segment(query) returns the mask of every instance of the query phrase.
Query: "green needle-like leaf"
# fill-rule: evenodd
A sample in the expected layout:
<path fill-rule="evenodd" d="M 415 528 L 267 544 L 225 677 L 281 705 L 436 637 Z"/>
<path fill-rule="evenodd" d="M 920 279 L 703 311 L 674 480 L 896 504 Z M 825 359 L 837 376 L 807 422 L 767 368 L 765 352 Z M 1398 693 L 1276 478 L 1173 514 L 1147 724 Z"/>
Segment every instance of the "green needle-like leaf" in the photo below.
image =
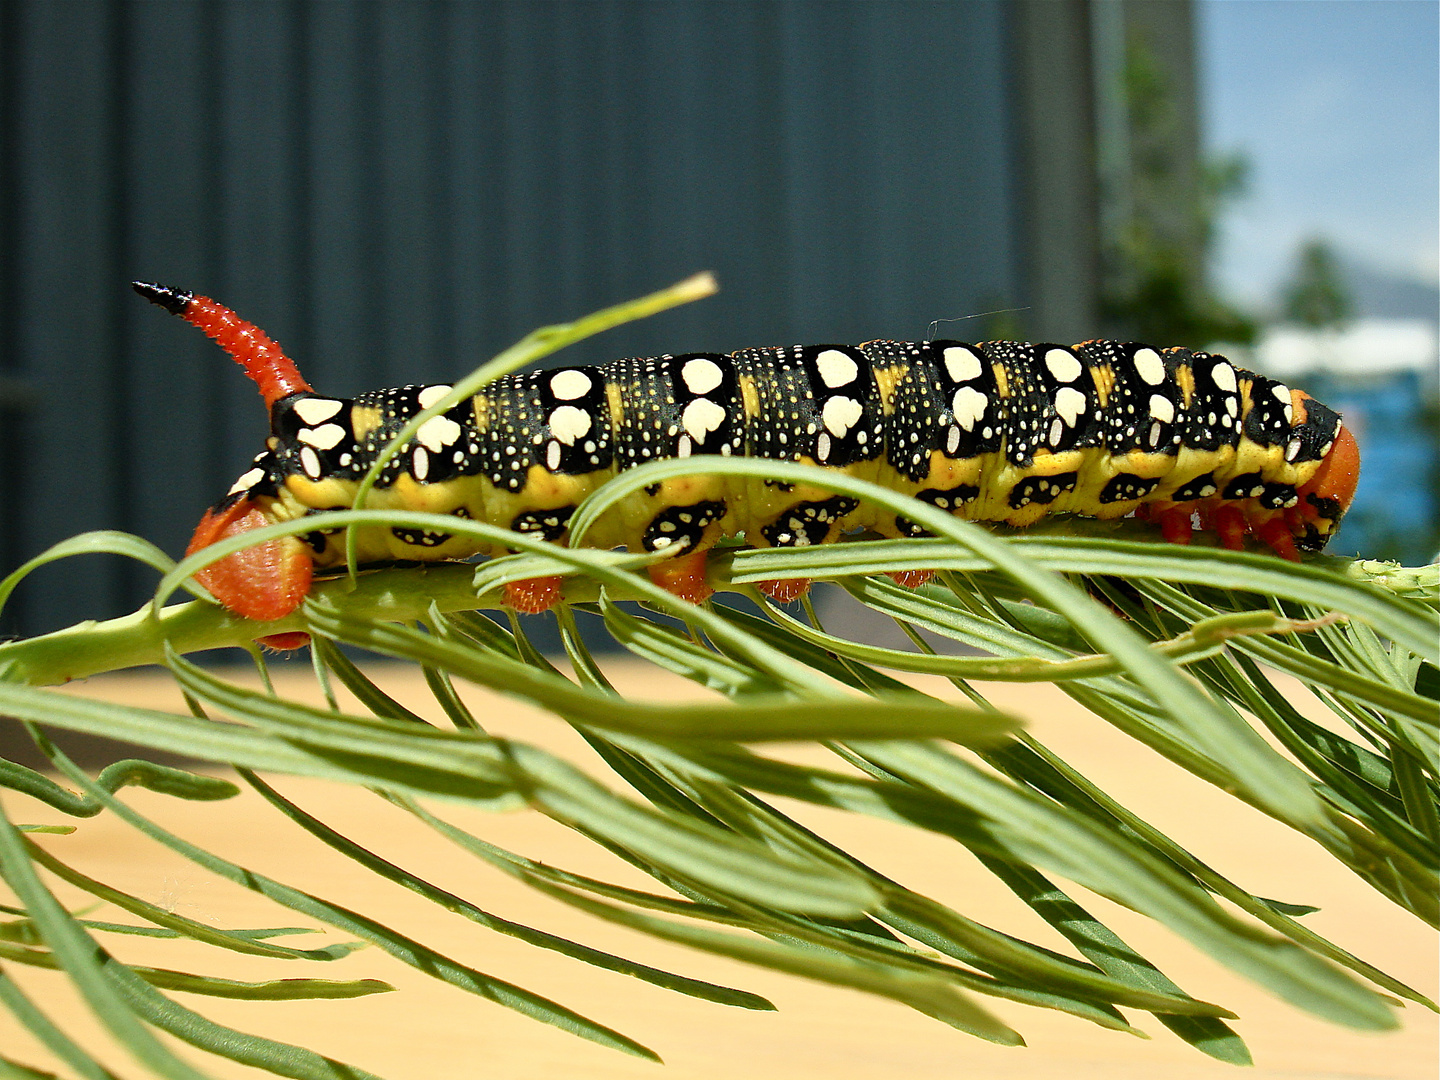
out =
<path fill-rule="evenodd" d="M 768 1010 L 758 995 L 672 973 L 496 914 L 474 897 L 381 856 L 364 820 L 343 825 L 286 797 L 278 776 L 365 787 L 473 859 L 572 910 L 657 939 L 900 1002 L 980 1039 L 1021 1046 L 1020 1032 L 979 1004 L 987 997 L 1062 1012 L 1109 1030 L 1143 1035 L 1120 1010 L 1141 1010 L 1200 1052 L 1233 1065 L 1251 1062 L 1226 1006 L 1194 999 L 1164 974 L 1172 956 L 1146 957 L 1077 901 L 1073 883 L 1170 929 L 1182 942 L 1310 1014 L 1366 1031 L 1395 1026 L 1392 995 L 1434 1010 L 1431 999 L 1319 933 L 1300 874 L 1271 901 L 1225 866 L 1225 849 L 1201 859 L 990 704 L 976 680 L 1054 683 L 1081 723 L 1107 723 L 1163 768 L 1183 768 L 1250 812 L 1280 823 L 1371 887 L 1378 920 L 1401 912 L 1440 926 L 1440 568 L 1311 557 L 1298 565 L 1260 553 L 1157 544 L 1150 524 L 1048 518 L 1032 529 L 988 529 L 845 472 L 742 456 L 656 461 L 618 473 L 575 509 L 565 547 L 482 520 L 365 505 L 381 469 L 427 421 L 496 377 L 585 334 L 704 294 L 714 283 L 700 279 L 528 337 L 412 418 L 373 465 L 353 508 L 285 521 L 223 539 L 176 563 L 142 538 L 91 532 L 56 545 L 0 580 L 0 606 L 32 570 L 78 555 L 119 555 L 158 573 L 154 602 L 127 616 L 0 644 L 0 716 L 24 723 L 60 776 L 0 760 L 0 788 L 37 800 L 19 826 L 0 818 L 0 875 L 14 894 L 0 905 L 0 961 L 59 971 L 102 1026 L 147 1076 L 199 1078 L 155 1030 L 231 1061 L 299 1080 L 362 1080 L 371 1074 L 306 1050 L 232 1030 L 176 1002 L 171 992 L 262 1001 L 358 997 L 391 989 L 377 979 L 286 978 L 283 966 L 252 981 L 117 961 L 95 941 L 99 933 L 189 940 L 271 961 L 339 959 L 365 944 L 429 975 L 448 990 L 486 999 L 614 1050 L 656 1060 L 638 1040 L 429 946 L 349 903 L 309 893 L 223 858 L 134 810 L 140 799 L 220 800 L 241 792 L 229 777 L 130 758 L 88 775 L 47 741 L 49 727 L 115 739 L 238 773 L 268 804 L 276 832 L 320 839 L 336 857 L 484 928 L 599 968 L 719 1004 Z M 627 511 L 652 483 L 714 476 L 738 490 L 766 482 L 814 486 L 907 518 L 930 536 L 750 551 L 731 538 L 705 564 L 716 600 L 694 606 L 653 583 L 645 569 L 663 556 L 586 548 L 604 514 Z M 335 570 L 318 576 L 300 608 L 269 624 L 249 621 L 214 604 L 192 575 L 245 546 L 320 529 L 345 530 L 353 561 L 357 529 L 440 529 L 506 555 L 480 563 Z M 157 907 L 86 872 L 83 820 L 108 811 L 117 824 L 350 941 L 308 950 L 274 940 L 306 928 L 220 929 Z M 1054 932 L 1040 942 L 969 906 L 970 894 L 927 896 L 848 851 L 845 817 L 858 814 L 960 844 Z M 654 882 L 644 889 L 574 872 L 490 842 L 485 822 L 462 831 L 429 807 L 542 814 Z M 185 695 L 188 715 L 97 700 L 42 687 L 141 665 L 164 665 Z M 898 645 L 867 640 L 807 597 L 802 619 L 761 598 L 754 583 L 787 578 L 827 580 L 903 636 Z M 68 1031 L 75 1018 L 40 1008 L 0 971 L 0 1006 L 74 1077 L 114 1080 Z M 503 738 L 476 686 L 542 711 L 541 725 L 570 724 L 598 757 L 561 758 L 536 737 Z M 306 632 L 323 708 L 278 695 L 256 638 Z M 569 666 L 538 648 L 537 623 L 501 609 L 509 584 L 547 575 L 560 579 L 555 619 Z M 704 688 L 709 696 L 632 698 L 591 631 L 630 653 L 626 663 Z M 266 689 L 257 692 L 185 657 L 230 645 L 245 648 Z M 430 693 L 417 705 L 361 656 L 407 665 Z M 880 574 L 929 570 L 930 584 L 908 590 Z M 85 895 L 72 913 L 47 888 L 49 877 Z M 0 1078 L 50 1075 L 0 1055 Z M 124 910 L 135 923 L 90 919 L 92 901 Z M 830 768 L 785 744 L 828 750 Z M 906 682 L 910 674 L 948 678 L 948 688 Z"/>

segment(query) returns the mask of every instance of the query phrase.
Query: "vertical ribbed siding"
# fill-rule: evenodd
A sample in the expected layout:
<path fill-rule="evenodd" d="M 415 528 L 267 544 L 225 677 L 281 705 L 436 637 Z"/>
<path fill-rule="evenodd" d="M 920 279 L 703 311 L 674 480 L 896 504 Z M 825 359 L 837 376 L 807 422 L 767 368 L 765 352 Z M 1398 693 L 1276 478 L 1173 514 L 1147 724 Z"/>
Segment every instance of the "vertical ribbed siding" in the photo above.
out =
<path fill-rule="evenodd" d="M 717 299 L 609 334 L 570 353 L 584 362 L 650 352 L 923 335 L 930 321 L 1025 302 L 1017 245 L 1005 8 L 999 3 L 780 2 L 242 3 L 11 0 L 0 8 L 0 234 L 1 390 L 16 378 L 34 390 L 33 409 L 4 423 L 0 548 L 9 565 L 83 529 L 125 527 L 178 554 L 204 507 L 226 488 L 261 442 L 265 420 L 254 390 L 211 344 L 128 294 L 130 278 L 157 280 L 211 294 L 261 324 L 293 353 L 313 384 L 331 393 L 454 377 L 529 330 L 712 268 L 725 289 Z M 86 558 L 38 574 L 20 596 L 28 632 L 129 611 L 148 595 L 152 574 Z"/>
<path fill-rule="evenodd" d="M 14 333 L 18 308 L 14 291 L 18 280 L 15 170 L 5 165 L 15 160 L 17 145 L 17 64 L 20 53 L 17 12 L 13 4 L 0 0 L 0 573 L 5 573 L 24 558 L 21 516 L 25 467 L 29 459 L 24 450 L 26 415 L 25 389 L 18 375 L 19 359 Z M 0 635 L 18 632 L 22 607 L 16 603 L 0 614 Z"/>

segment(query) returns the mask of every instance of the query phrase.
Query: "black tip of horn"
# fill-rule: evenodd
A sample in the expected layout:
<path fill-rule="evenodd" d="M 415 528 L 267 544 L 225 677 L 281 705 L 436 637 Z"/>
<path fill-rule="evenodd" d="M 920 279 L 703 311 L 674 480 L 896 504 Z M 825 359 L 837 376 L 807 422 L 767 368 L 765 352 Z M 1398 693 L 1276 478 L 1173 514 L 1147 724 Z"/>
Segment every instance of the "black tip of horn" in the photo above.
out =
<path fill-rule="evenodd" d="M 135 281 L 131 285 L 139 295 L 176 315 L 182 315 L 193 298 L 193 294 L 187 291 L 157 284 Z"/>

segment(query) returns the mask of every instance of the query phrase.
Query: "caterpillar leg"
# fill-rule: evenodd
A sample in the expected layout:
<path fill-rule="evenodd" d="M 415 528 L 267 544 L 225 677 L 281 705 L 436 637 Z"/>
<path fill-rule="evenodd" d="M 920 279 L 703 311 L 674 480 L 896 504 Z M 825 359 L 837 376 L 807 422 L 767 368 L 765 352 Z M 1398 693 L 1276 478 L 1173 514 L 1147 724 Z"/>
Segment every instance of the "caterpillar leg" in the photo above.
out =
<path fill-rule="evenodd" d="M 503 603 L 508 607 L 522 614 L 536 614 L 544 612 L 560 601 L 562 578 L 557 575 L 532 578 L 508 583 L 503 588 Z"/>
<path fill-rule="evenodd" d="M 1294 540 L 1298 512 L 1275 515 L 1261 519 L 1249 517 L 1237 506 L 1221 506 L 1210 512 L 1203 524 L 1216 530 L 1223 547 L 1229 550 L 1242 550 L 1247 532 L 1253 534 L 1276 553 L 1290 561 L 1302 561 Z M 1192 534 L 1192 512 L 1182 506 L 1173 506 L 1149 517 L 1159 524 L 1163 538 L 1168 542 L 1187 545 Z"/>
<path fill-rule="evenodd" d="M 1294 541 L 1294 535 L 1283 516 L 1275 516 L 1266 521 L 1255 530 L 1259 538 L 1280 556 L 1290 561 L 1301 562 L 1301 557 Z"/>
<path fill-rule="evenodd" d="M 230 611 L 256 621 L 272 621 L 290 615 L 305 598 L 313 577 L 313 563 L 304 543 L 294 537 L 283 537 L 244 548 L 199 571 L 195 578 Z M 205 513 L 186 550 L 187 556 L 220 541 L 273 523 L 258 506 L 246 498 Z M 262 644 L 280 651 L 301 647 L 310 639 L 304 632 L 290 632 L 259 638 Z"/>
<path fill-rule="evenodd" d="M 298 631 L 264 636 L 256 639 L 259 644 L 266 648 L 279 652 L 283 652 L 301 648 L 309 644 L 310 635 L 302 631 Z"/>
<path fill-rule="evenodd" d="M 936 574 L 936 570 L 909 570 L 905 571 L 886 572 L 886 576 L 905 588 L 917 588 L 929 582 Z"/>
<path fill-rule="evenodd" d="M 714 592 L 706 580 L 707 550 L 700 550 L 648 566 L 648 573 L 653 582 L 676 596 L 697 604 L 709 598 Z"/>
<path fill-rule="evenodd" d="M 1238 507 L 1226 505 L 1216 508 L 1212 515 L 1212 523 L 1223 547 L 1228 550 L 1237 551 L 1243 550 L 1244 540 L 1248 527 L 1242 511 Z"/>
<path fill-rule="evenodd" d="M 757 589 L 778 603 L 790 603 L 798 600 L 808 592 L 813 579 L 799 578 L 788 578 L 756 582 Z"/>
<path fill-rule="evenodd" d="M 1192 512 L 1186 509 L 1172 508 L 1161 513 L 1158 518 L 1163 539 L 1168 542 L 1188 546 L 1192 533 Z"/>

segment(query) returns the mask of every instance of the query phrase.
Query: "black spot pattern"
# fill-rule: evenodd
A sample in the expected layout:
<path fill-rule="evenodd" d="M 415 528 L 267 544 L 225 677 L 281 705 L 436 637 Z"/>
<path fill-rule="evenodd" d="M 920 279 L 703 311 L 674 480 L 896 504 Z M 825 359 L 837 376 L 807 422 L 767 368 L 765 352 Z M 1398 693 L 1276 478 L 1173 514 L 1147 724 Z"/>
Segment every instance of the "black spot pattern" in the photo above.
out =
<path fill-rule="evenodd" d="M 391 531 L 396 538 L 407 544 L 422 547 L 438 547 L 452 539 L 454 534 L 424 529 L 401 527 L 392 527 Z"/>
<path fill-rule="evenodd" d="M 781 514 L 777 520 L 761 529 L 765 538 L 772 547 L 799 547 L 819 545 L 826 541 L 839 520 L 858 506 L 858 501 L 850 497 L 837 496 L 827 500 L 800 503 Z"/>
<path fill-rule="evenodd" d="M 1181 435 L 1184 445 L 1194 450 L 1213 451 L 1223 446 L 1234 446 L 1238 438 L 1241 400 L 1238 388 L 1238 369 L 1225 358 L 1202 352 L 1177 349 L 1166 352 L 1167 363 L 1175 370 L 1183 368 L 1189 372 L 1192 385 L 1192 397 L 1184 415 Z"/>
<path fill-rule="evenodd" d="M 509 527 L 512 531 L 524 534 L 537 534 L 546 541 L 557 540 L 564 535 L 568 527 L 568 523 L 576 508 L 572 506 L 565 506 L 557 508 L 523 513 L 512 519 Z"/>
<path fill-rule="evenodd" d="M 1289 432 L 1285 455 L 1285 461 L 1297 464 L 1322 460 L 1333 445 L 1341 426 L 1340 415 L 1314 399 L 1306 399 L 1306 421 L 1295 426 Z"/>
<path fill-rule="evenodd" d="M 1176 386 L 1175 370 L 1190 355 L 1182 349 L 1164 353 L 1143 344 L 1094 341 L 1077 346 L 1077 351 L 1096 371 L 1097 383 L 1103 382 L 1107 389 L 1103 402 L 1097 401 L 1096 444 L 1117 455 L 1138 451 L 1174 456 L 1183 440 L 1179 429 L 1184 415 Z"/>
<path fill-rule="evenodd" d="M 646 528 L 642 541 L 645 551 L 665 550 L 679 554 L 699 543 L 706 527 L 723 518 L 726 513 L 726 502 L 717 500 L 707 500 L 695 504 L 672 506 L 660 512 Z"/>
<path fill-rule="evenodd" d="M 1009 505 L 1016 510 L 1034 504 L 1048 505 L 1067 492 L 1073 490 L 1078 477 L 1077 472 L 1068 472 L 1050 476 L 1037 476 L 1024 478 L 1012 488 L 1008 496 Z"/>
<path fill-rule="evenodd" d="M 1159 478 L 1144 478 L 1134 474 L 1122 473 L 1112 478 L 1101 491 L 1099 498 L 1100 503 L 1114 503 L 1142 499 L 1151 493 L 1160 483 Z"/>
<path fill-rule="evenodd" d="M 524 488 L 530 468 L 538 465 L 554 475 L 576 475 L 610 467 L 614 452 L 612 425 L 604 371 L 594 367 L 570 367 L 531 372 L 500 379 L 486 387 L 476 401 L 472 443 L 478 448 L 468 475 L 485 474 L 493 484 L 514 492 Z"/>
<path fill-rule="evenodd" d="M 1263 492 L 1259 497 L 1261 505 L 1269 509 L 1285 509 L 1298 504 L 1298 494 L 1296 488 L 1291 485 L 1266 481 Z"/>
<path fill-rule="evenodd" d="M 953 513 L 968 503 L 972 502 L 981 493 L 977 485 L 962 484 L 948 489 L 926 489 L 916 493 L 915 498 L 947 512 Z M 925 536 L 934 535 L 921 526 L 902 516 L 897 516 L 896 521 L 897 530 L 904 536 Z"/>
<path fill-rule="evenodd" d="M 379 488 L 391 487 L 403 474 L 426 484 L 442 483 L 460 475 L 472 475 L 481 469 L 481 446 L 474 435 L 473 408 L 470 402 L 462 402 L 437 419 L 439 423 L 425 429 L 422 437 L 413 441 L 387 463 L 376 482 Z M 374 410 L 379 413 L 379 424 L 359 439 L 352 460 L 337 462 L 336 476 L 347 479 L 358 479 L 365 474 L 376 457 L 407 422 L 422 410 L 424 402 L 437 399 L 449 386 L 406 386 L 359 395 L 355 400 L 350 423 Z M 443 441 L 435 436 L 443 428 L 450 436 Z"/>
<path fill-rule="evenodd" d="M 618 391 L 621 407 L 614 421 L 617 465 L 622 469 L 651 461 L 702 454 L 740 455 L 744 448 L 744 413 L 734 364 L 721 354 L 688 354 L 679 356 L 623 359 L 607 366 L 607 374 Z"/>
<path fill-rule="evenodd" d="M 1250 406 L 1243 418 L 1243 435 L 1262 446 L 1274 445 L 1288 440 L 1291 427 L 1292 411 L 1291 392 L 1288 386 L 1259 375 L 1250 375 Z"/>
<path fill-rule="evenodd" d="M 1214 496 L 1218 490 L 1215 478 L 1212 473 L 1205 473 L 1196 477 L 1177 488 L 1172 497 L 1172 501 L 1179 502 L 1194 501 Z"/>
<path fill-rule="evenodd" d="M 920 500 L 943 510 L 952 511 L 975 499 L 980 493 L 979 487 L 975 485 L 964 484 L 944 490 L 928 489 L 918 492 L 915 497 Z"/>
<path fill-rule="evenodd" d="M 753 388 L 758 400 L 757 415 L 748 421 L 744 448 L 749 456 L 794 461 L 809 458 L 820 464 L 838 467 L 881 456 L 885 449 L 884 416 L 873 367 L 862 350 L 841 346 L 795 346 L 784 348 L 742 350 L 734 354 L 735 369 Z"/>
<path fill-rule="evenodd" d="M 1222 497 L 1228 500 L 1237 500 L 1260 497 L 1264 492 L 1265 486 L 1263 478 L 1259 472 L 1253 472 L 1236 477 L 1226 484 L 1223 492 Z"/>
<path fill-rule="evenodd" d="M 924 343 L 877 341 L 862 346 L 877 370 L 894 370 L 899 376 L 891 393 L 890 414 L 885 427 L 885 447 L 888 464 L 906 478 L 920 482 L 929 475 L 932 453 L 938 452 L 954 461 L 998 451 L 1002 443 L 1001 410 L 993 364 L 979 347 L 947 340 Z"/>

